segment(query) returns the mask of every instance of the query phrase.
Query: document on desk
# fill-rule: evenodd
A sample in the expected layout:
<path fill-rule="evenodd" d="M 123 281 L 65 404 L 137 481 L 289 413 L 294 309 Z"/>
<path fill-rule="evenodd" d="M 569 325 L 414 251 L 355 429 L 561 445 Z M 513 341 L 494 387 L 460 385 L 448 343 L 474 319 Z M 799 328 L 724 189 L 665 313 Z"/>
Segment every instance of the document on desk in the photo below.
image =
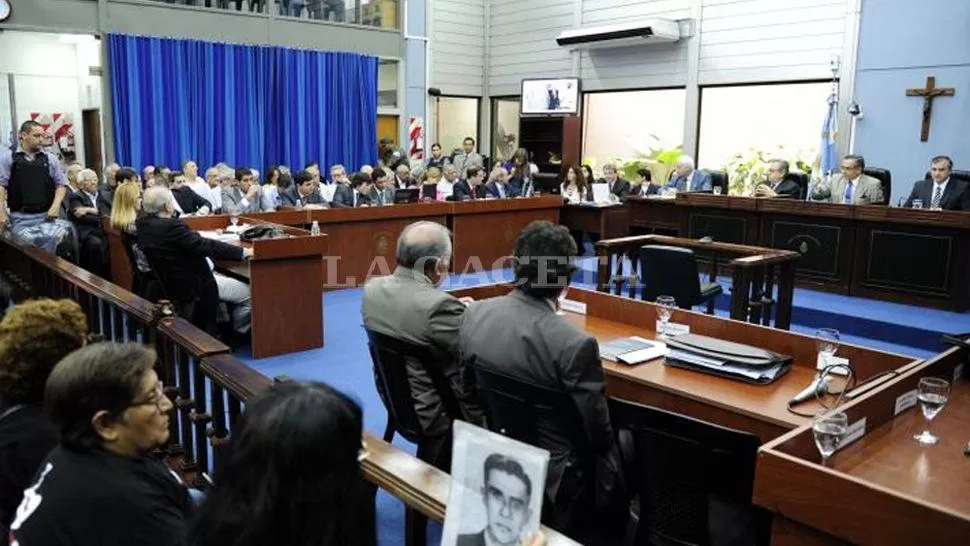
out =
<path fill-rule="evenodd" d="M 617 339 L 600 345 L 600 357 L 615 362 L 633 365 L 663 357 L 668 351 L 666 343 L 649 340 L 636 336 Z"/>
<path fill-rule="evenodd" d="M 734 376 L 758 382 L 771 382 L 785 371 L 785 364 L 781 362 L 768 366 L 755 366 L 713 357 L 698 354 L 678 349 L 672 349 L 667 356 L 668 360 L 685 364 L 691 367 L 700 368 L 715 372 L 719 375 Z"/>

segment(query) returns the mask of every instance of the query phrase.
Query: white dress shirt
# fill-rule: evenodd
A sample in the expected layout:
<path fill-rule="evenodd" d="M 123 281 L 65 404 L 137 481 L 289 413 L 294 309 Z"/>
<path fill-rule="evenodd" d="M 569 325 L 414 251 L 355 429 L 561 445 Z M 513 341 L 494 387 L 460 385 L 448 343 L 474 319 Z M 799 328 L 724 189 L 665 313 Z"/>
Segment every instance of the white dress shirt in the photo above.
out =
<path fill-rule="evenodd" d="M 930 194 L 930 203 L 923 205 L 928 207 L 932 206 L 932 201 L 933 197 L 939 187 L 940 198 L 941 200 L 940 204 L 942 207 L 942 199 L 944 194 L 945 196 L 946 187 L 949 181 L 949 177 L 940 183 L 933 183 Z"/>

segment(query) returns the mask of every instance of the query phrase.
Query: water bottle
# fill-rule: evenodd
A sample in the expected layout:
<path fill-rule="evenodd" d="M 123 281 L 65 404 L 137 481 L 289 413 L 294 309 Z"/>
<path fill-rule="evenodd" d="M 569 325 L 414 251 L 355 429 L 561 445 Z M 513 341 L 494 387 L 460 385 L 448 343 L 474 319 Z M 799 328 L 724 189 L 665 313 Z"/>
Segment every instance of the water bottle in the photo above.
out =
<path fill-rule="evenodd" d="M 312 223 L 311 227 L 310 232 L 311 235 L 316 236 L 321 234 L 321 232 L 318 221 L 314 220 Z"/>

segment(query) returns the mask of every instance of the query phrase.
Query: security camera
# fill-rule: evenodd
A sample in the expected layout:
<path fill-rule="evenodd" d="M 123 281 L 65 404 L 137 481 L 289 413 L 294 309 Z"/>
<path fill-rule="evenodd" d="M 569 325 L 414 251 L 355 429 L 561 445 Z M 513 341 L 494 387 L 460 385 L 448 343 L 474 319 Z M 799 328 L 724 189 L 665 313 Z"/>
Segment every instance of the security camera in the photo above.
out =
<path fill-rule="evenodd" d="M 861 107 L 857 102 L 852 102 L 848 107 L 847 112 L 852 116 L 858 120 L 863 119 L 863 112 Z"/>

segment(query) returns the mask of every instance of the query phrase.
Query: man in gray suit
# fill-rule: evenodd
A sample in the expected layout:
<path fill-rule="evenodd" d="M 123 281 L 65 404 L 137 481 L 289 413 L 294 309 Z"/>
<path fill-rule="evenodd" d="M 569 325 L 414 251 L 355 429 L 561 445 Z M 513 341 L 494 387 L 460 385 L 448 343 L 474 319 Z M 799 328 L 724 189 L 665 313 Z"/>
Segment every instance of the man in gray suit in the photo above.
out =
<path fill-rule="evenodd" d="M 710 174 L 705 172 L 696 170 L 693 158 L 683 154 L 677 161 L 675 165 L 674 173 L 667 186 L 673 188 L 679 192 L 700 191 L 708 191 L 712 190 L 712 180 Z"/>
<path fill-rule="evenodd" d="M 434 357 L 433 362 L 408 361 L 407 370 L 416 412 L 424 433 L 429 439 L 430 460 L 442 470 L 449 471 L 452 419 L 459 418 L 480 425 L 483 421 L 481 410 L 474 398 L 463 390 L 458 368 L 458 330 L 469 300 L 463 301 L 436 288 L 447 275 L 452 254 L 452 244 L 449 231 L 443 226 L 433 222 L 417 222 L 406 227 L 398 240 L 396 258 L 398 265 L 392 275 L 372 278 L 365 284 L 361 311 L 365 327 L 370 330 L 430 349 Z M 451 385 L 463 415 L 449 415 L 424 366 L 437 366 Z"/>
<path fill-rule="evenodd" d="M 873 204 L 884 204 L 883 192 L 881 182 L 877 179 L 864 174 L 865 162 L 864 157 L 857 155 L 846 155 L 841 162 L 841 174 L 834 174 L 829 182 L 822 182 L 816 185 L 811 194 L 813 201 L 826 201 L 834 203 L 858 205 Z"/>
<path fill-rule="evenodd" d="M 591 452 L 605 462 L 594 478 L 600 484 L 616 484 L 620 479 L 618 470 L 604 471 L 612 465 L 614 439 L 604 389 L 604 375 L 596 339 L 556 314 L 558 298 L 568 286 L 578 249 L 567 228 L 544 221 L 529 223 L 516 240 L 514 248 L 516 287 L 508 295 L 474 303 L 469 306 L 460 329 L 459 342 L 464 377 L 469 389 L 474 385 L 473 369 L 483 369 L 524 383 L 570 394 L 580 417 L 579 422 L 567 424 L 561 415 L 536 414 L 540 440 L 538 447 L 551 451 L 545 493 L 554 513 L 549 523 L 568 534 L 563 525 L 581 535 L 590 530 L 590 522 L 584 521 L 596 496 L 585 484 L 591 470 L 581 453 Z M 577 431 L 581 431 L 587 445 L 573 445 L 577 440 Z"/>

